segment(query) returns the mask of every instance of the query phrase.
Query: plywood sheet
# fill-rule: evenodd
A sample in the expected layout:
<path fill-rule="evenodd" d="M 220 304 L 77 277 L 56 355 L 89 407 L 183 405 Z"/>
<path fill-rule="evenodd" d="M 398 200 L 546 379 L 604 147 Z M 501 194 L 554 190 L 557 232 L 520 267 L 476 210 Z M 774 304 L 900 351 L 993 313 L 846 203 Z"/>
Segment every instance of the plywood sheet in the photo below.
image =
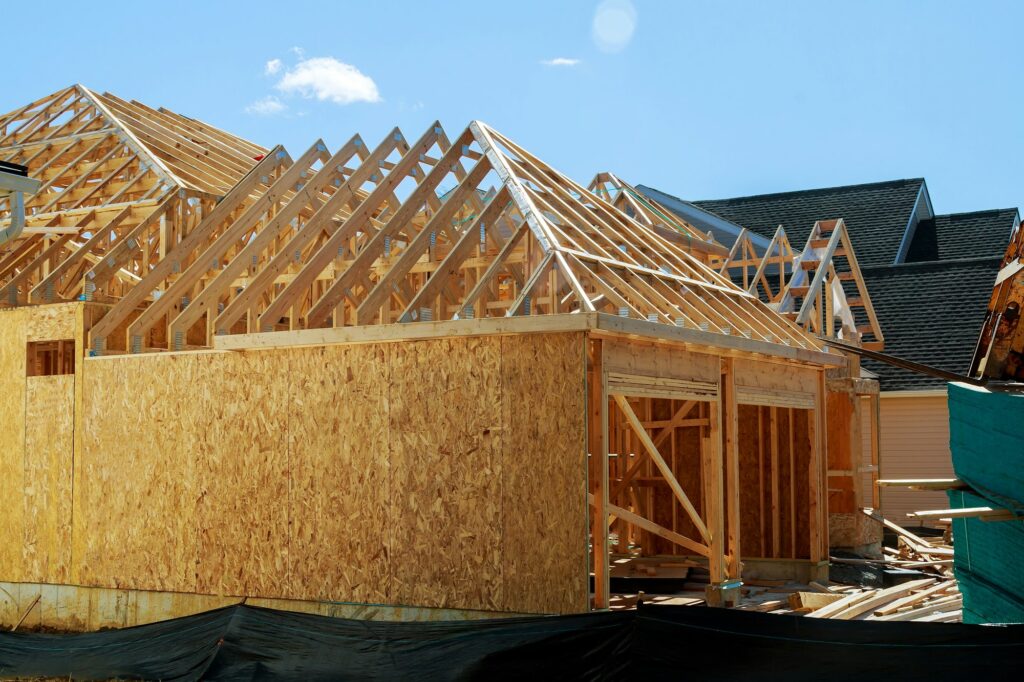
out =
<path fill-rule="evenodd" d="M 292 535 L 290 550 L 294 597 L 298 598 L 377 603 L 389 601 L 390 466 L 390 425 L 388 416 L 391 381 L 388 347 L 380 345 L 312 347 L 291 353 L 288 362 L 293 380 L 288 417 L 289 445 L 293 481 L 290 496 Z M 428 536 L 421 540 L 435 551 L 445 551 Z"/>
<path fill-rule="evenodd" d="M 242 353 L 188 353 L 89 359 L 83 363 L 81 453 L 76 462 L 73 581 L 90 586 L 493 610 L 548 612 L 579 611 L 587 607 L 583 341 L 581 334 L 447 339 L 407 343 L 284 349 Z"/>
<path fill-rule="evenodd" d="M 501 350 L 501 392 L 505 426 L 500 439 L 503 466 L 501 495 L 503 595 L 501 610 L 525 612 L 579 612 L 588 607 L 586 497 L 585 393 L 582 389 L 585 371 L 584 340 L 581 334 L 504 337 Z"/>
<path fill-rule="evenodd" d="M 501 417 L 500 337 L 484 337 L 394 344 L 390 349 L 393 376 L 403 378 L 391 393 L 391 491 L 392 547 L 391 598 L 393 603 L 461 608 L 498 609 L 503 600 L 501 589 L 501 496 L 502 457 L 497 441 Z"/>
<path fill-rule="evenodd" d="M 65 303 L 24 308 L 26 316 L 26 341 L 75 339 L 78 328 L 78 313 L 83 303 Z"/>
<path fill-rule="evenodd" d="M 1 309 L 0 314 L 0 473 L 0 499 L 6 501 L 0 514 L 0 580 L 19 581 L 23 579 L 23 567 L 21 546 L 24 530 L 23 521 L 24 505 L 20 503 L 24 490 L 25 389 L 26 375 L 25 322 L 27 318 L 26 309 Z"/>
<path fill-rule="evenodd" d="M 74 520 L 76 573 L 79 585 L 193 592 L 197 590 L 196 569 L 198 532 L 196 510 L 204 492 L 196 485 L 195 462 L 208 456 L 209 441 L 199 433 L 208 423 L 195 415 L 203 406 L 199 399 L 211 372 L 211 354 L 198 353 L 148 358 L 126 356 L 86 361 L 83 376 L 84 385 L 83 446 L 80 456 L 81 473 L 74 494 L 79 499 Z"/>
<path fill-rule="evenodd" d="M 179 421 L 185 428 L 179 456 L 188 459 L 195 477 L 195 526 L 198 534 L 195 559 L 196 590 L 208 594 L 281 596 L 288 593 L 288 555 L 289 463 L 287 445 L 289 402 L 289 377 L 286 357 L 279 353 L 211 354 L 204 357 L 193 383 L 175 382 L 183 389 L 179 399 Z"/>
<path fill-rule="evenodd" d="M 74 375 L 34 377 L 27 379 L 25 408 L 26 418 L 24 467 L 24 538 L 21 544 L 24 566 L 23 581 L 59 584 L 69 580 L 71 559 L 71 498 L 72 488 Z"/>

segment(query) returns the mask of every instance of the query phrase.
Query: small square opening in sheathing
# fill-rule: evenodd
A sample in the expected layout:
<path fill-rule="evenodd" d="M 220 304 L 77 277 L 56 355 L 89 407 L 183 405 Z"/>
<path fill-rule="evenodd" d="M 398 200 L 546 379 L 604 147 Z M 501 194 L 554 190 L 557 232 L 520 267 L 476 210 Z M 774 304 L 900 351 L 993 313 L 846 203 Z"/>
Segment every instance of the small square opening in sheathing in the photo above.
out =
<path fill-rule="evenodd" d="M 35 341 L 27 343 L 27 356 L 26 369 L 28 377 L 73 374 L 75 370 L 75 340 L 50 340 L 48 341 Z"/>

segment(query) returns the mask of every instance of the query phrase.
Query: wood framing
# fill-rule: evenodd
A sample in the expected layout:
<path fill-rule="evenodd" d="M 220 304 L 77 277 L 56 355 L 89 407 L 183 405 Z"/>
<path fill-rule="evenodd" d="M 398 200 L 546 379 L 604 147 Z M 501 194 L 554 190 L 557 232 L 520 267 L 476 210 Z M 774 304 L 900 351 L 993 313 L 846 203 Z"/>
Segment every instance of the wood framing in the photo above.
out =
<path fill-rule="evenodd" d="M 781 313 L 754 288 L 737 287 L 728 269 L 754 255 L 725 249 L 608 173 L 586 189 L 479 120 L 450 135 L 437 121 L 413 138 L 395 127 L 373 147 L 356 134 L 334 152 L 318 139 L 300 154 L 258 147 L 192 119 L 75 85 L 0 118 L 0 156 L 27 164 L 42 188 L 30 201 L 28 229 L 0 250 L 0 462 L 13 474 L 0 484 L 15 510 L 0 521 L 0 581 L 70 583 L 84 587 L 521 613 L 565 613 L 609 606 L 612 555 L 686 557 L 707 565 L 713 595 L 738 586 L 749 557 L 818 568 L 827 548 L 825 370 L 847 362 L 814 335 L 827 327 Z M 840 221 L 825 245 L 808 245 L 826 261 L 847 247 Z M 822 267 L 800 267 L 812 290 L 842 278 Z M 777 295 L 794 296 L 792 280 Z M 753 282 L 767 282 L 767 264 Z"/>
<path fill-rule="evenodd" d="M 26 227 L 16 240 L 0 245 L 0 305 L 12 306 L 80 300 L 119 300 L 127 295 L 196 227 L 224 194 L 231 192 L 266 154 L 267 150 L 196 120 L 109 94 L 99 94 L 76 84 L 0 117 L 0 160 L 28 166 L 29 176 L 42 182 L 38 191 L 25 201 Z M 0 199 L 0 228 L 9 223 L 11 207 L 6 199 Z M 159 296 L 160 288 L 147 292 L 147 301 Z"/>

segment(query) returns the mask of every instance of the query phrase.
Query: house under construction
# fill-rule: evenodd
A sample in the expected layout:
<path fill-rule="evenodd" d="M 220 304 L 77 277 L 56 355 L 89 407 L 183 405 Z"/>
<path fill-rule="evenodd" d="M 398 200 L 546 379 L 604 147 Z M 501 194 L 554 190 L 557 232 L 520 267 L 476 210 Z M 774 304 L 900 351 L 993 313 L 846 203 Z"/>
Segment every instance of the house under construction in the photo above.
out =
<path fill-rule="evenodd" d="M 853 256 L 840 220 L 823 220 L 790 298 L 801 302 L 790 312 L 733 283 L 736 254 L 636 194 L 609 173 L 582 187 L 481 121 L 451 135 L 437 122 L 412 140 L 396 127 L 377 143 L 354 136 L 333 152 L 320 139 L 295 157 L 281 147 L 265 149 L 191 118 L 75 85 L 0 117 L 0 161 L 26 166 L 39 189 L 25 200 L 23 226 L 13 200 L 0 198 L 0 229 L 18 224 L 0 247 L 0 482 L 7 509 L 0 517 L 0 584 L 9 595 L 2 619 L 16 621 L 35 597 L 37 623 L 86 629 L 140 623 L 239 601 L 336 614 L 396 619 L 577 612 L 608 607 L 612 562 L 631 557 L 671 557 L 708 568 L 708 602 L 729 602 L 744 576 L 818 578 L 827 574 L 830 525 L 852 547 L 866 538 L 857 503 L 860 396 L 873 390 L 852 359 L 826 347 L 821 335 L 860 341 L 837 299 L 832 256 L 840 249 Z"/>

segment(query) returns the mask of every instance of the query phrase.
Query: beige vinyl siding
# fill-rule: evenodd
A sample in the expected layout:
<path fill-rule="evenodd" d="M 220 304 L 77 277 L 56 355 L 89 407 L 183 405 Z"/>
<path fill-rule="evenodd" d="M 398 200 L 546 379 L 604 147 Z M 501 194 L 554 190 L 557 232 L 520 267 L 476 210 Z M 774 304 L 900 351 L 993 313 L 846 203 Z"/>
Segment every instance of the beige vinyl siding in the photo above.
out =
<path fill-rule="evenodd" d="M 949 444 L 949 420 L 946 393 L 945 389 L 934 392 L 882 393 L 880 403 L 880 479 L 948 478 L 953 476 Z M 905 516 L 909 512 L 927 509 L 943 509 L 948 507 L 948 500 L 944 492 L 930 492 L 884 487 L 881 492 L 881 508 L 885 517 L 901 525 L 919 525 L 916 521 Z M 862 425 L 865 458 L 869 464 L 870 454 L 868 436 L 869 422 L 866 412 Z M 870 489 L 864 490 L 865 506 L 870 506 Z"/>
<path fill-rule="evenodd" d="M 872 407 L 872 399 L 866 398 L 861 398 L 860 407 L 861 454 L 862 458 L 859 468 L 860 486 L 858 505 L 863 508 L 874 508 L 872 493 L 873 479 L 871 469 L 871 432 L 870 411 Z"/>

